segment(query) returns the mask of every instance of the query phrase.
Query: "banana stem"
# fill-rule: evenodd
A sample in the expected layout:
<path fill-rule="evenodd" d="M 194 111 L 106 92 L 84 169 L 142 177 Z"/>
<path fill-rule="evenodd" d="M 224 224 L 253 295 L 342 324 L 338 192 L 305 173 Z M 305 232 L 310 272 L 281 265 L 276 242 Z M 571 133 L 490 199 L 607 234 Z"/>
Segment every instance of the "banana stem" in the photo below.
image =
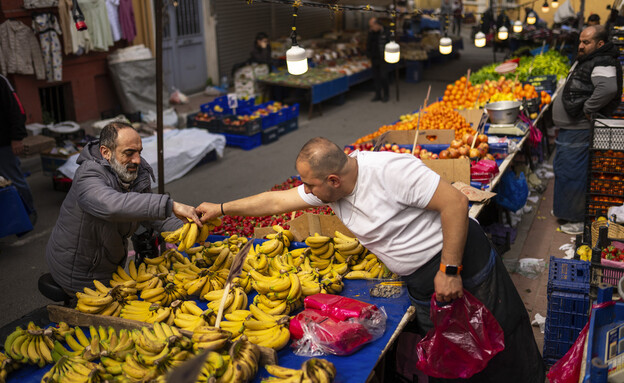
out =
<path fill-rule="evenodd" d="M 231 282 L 228 282 L 225 286 L 223 290 L 223 295 L 220 304 L 215 323 L 215 328 L 220 328 L 220 324 L 223 314 L 226 299 L 229 292 L 231 286 Z"/>

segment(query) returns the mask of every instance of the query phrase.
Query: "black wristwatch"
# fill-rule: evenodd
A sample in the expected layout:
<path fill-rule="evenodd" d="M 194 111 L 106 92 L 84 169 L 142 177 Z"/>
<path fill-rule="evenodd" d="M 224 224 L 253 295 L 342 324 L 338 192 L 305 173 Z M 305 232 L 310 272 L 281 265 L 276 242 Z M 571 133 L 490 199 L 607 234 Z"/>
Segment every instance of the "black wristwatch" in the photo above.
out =
<path fill-rule="evenodd" d="M 459 275 L 463 269 L 463 265 L 446 265 L 441 263 L 440 266 L 440 271 L 441 271 L 448 275 Z"/>

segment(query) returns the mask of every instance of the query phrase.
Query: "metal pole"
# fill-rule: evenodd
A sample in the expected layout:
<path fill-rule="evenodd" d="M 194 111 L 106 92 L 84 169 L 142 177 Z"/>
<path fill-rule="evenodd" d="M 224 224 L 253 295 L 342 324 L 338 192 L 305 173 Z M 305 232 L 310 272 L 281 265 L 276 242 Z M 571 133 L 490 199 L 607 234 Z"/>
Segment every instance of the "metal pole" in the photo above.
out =
<path fill-rule="evenodd" d="M 579 13 L 578 28 L 580 32 L 583 29 L 584 21 L 584 19 L 585 1 L 586 0 L 580 0 L 580 9 Z"/>
<path fill-rule="evenodd" d="M 395 77 L 396 93 L 397 103 L 399 100 L 399 62 L 393 65 L 395 65 Z M 394 0 L 393 3 L 395 13 L 392 21 L 394 24 L 394 34 L 396 37 L 396 31 L 398 27 L 397 20 L 396 12 L 397 10 L 397 2 L 398 1 Z"/>
<path fill-rule="evenodd" d="M 163 30 L 163 0 L 155 0 L 155 23 L 156 39 L 155 43 L 156 77 L 156 99 L 157 129 L 157 150 L 158 172 L 158 194 L 164 194 L 164 161 L 163 138 L 163 74 L 162 51 L 162 42 L 163 38 L 162 34 Z"/>

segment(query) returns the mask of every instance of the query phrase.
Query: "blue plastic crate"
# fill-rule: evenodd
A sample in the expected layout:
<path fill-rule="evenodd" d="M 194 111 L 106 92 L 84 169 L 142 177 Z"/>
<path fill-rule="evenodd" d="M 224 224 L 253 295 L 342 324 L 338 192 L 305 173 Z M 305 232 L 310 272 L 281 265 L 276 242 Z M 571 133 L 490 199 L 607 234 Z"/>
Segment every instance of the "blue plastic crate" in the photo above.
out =
<path fill-rule="evenodd" d="M 589 296 L 586 294 L 581 294 L 558 291 L 553 291 L 550 295 L 548 301 L 548 309 L 573 314 L 578 314 L 587 316 L 589 312 Z"/>
<path fill-rule="evenodd" d="M 232 134 L 222 133 L 226 138 L 226 144 L 229 146 L 234 146 L 239 147 L 244 150 L 250 150 L 262 145 L 262 133 L 258 133 L 254 135 L 250 136 Z"/>
<path fill-rule="evenodd" d="M 298 118 L 295 117 L 284 122 L 279 125 L 283 130 L 282 134 L 285 134 L 294 131 L 298 129 Z"/>
<path fill-rule="evenodd" d="M 278 140 L 280 135 L 279 128 L 278 124 L 275 126 L 269 129 L 263 130 L 261 133 L 261 140 L 263 145 L 266 145 L 274 142 Z"/>
<path fill-rule="evenodd" d="M 406 74 L 405 81 L 411 83 L 416 83 L 420 82 L 423 78 L 424 69 L 424 65 L 423 61 L 418 61 L 406 60 Z"/>
<path fill-rule="evenodd" d="M 557 290 L 575 292 L 580 292 L 584 293 L 589 291 L 589 285 L 591 277 L 590 266 L 589 262 L 571 259 L 562 259 L 551 256 L 549 266 L 549 274 L 548 289 L 549 293 L 553 290 Z"/>

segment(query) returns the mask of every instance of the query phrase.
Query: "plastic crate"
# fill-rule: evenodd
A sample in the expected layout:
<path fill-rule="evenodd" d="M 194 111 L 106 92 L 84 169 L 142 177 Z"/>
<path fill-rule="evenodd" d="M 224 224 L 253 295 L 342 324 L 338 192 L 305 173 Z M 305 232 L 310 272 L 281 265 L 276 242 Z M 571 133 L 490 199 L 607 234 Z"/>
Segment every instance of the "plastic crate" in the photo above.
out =
<path fill-rule="evenodd" d="M 562 282 L 571 283 L 588 283 L 590 279 L 590 266 L 589 262 L 572 259 L 563 259 L 551 256 L 549 270 L 549 282 L 555 285 Z"/>
<path fill-rule="evenodd" d="M 222 133 L 226 138 L 226 145 L 239 147 L 244 150 L 250 150 L 262 145 L 262 141 L 261 132 L 254 135 L 250 136 Z"/>
<path fill-rule="evenodd" d="M 424 65 L 422 61 L 416 61 L 406 60 L 406 74 L 405 81 L 411 83 L 417 83 L 421 81 L 423 77 Z"/>
<path fill-rule="evenodd" d="M 600 285 L 601 283 L 605 283 L 614 287 L 617 287 L 619 281 L 624 275 L 624 268 L 613 267 L 592 262 L 591 265 L 591 286 L 596 287 Z"/>
<path fill-rule="evenodd" d="M 284 122 L 293 119 L 297 119 L 299 115 L 300 110 L 300 106 L 299 103 L 295 103 L 294 105 L 290 105 L 285 107 L 284 110 L 285 111 Z"/>
<path fill-rule="evenodd" d="M 605 150 L 624 151 L 624 122 L 620 119 L 596 119 L 592 130 L 591 149 L 600 150 Z"/>
<path fill-rule="evenodd" d="M 290 132 L 294 131 L 298 129 L 298 118 L 295 117 L 280 124 L 279 126 L 283 129 L 283 133 L 281 134 L 286 134 Z"/>
<path fill-rule="evenodd" d="M 72 183 L 72 179 L 69 178 L 63 175 L 58 172 L 57 172 L 53 175 L 52 179 L 53 185 L 53 189 L 56 191 L 68 192 L 71 187 Z"/>
<path fill-rule="evenodd" d="M 587 317 L 589 313 L 589 309 L 590 305 L 589 300 L 589 295 L 587 294 L 572 293 L 559 291 L 552 291 L 548 300 L 548 310 L 561 313 L 567 313 L 571 315 L 579 315 Z M 566 323 L 570 326 L 572 322 L 566 322 L 562 319 L 552 325 L 558 325 Z M 580 326 L 582 328 L 585 323 Z"/>
<path fill-rule="evenodd" d="M 192 114 L 187 115 L 187 127 L 191 128 L 192 127 L 200 128 L 205 129 L 212 131 L 218 128 L 220 124 L 220 120 L 213 115 L 211 120 L 207 121 L 201 120 L 197 120 L 196 118 L 199 113 L 200 112 Z"/>
<path fill-rule="evenodd" d="M 261 140 L 263 145 L 266 145 L 274 142 L 278 140 L 280 135 L 279 129 L 278 125 L 273 127 L 262 131 L 261 134 Z"/>
<path fill-rule="evenodd" d="M 40 153 L 43 174 L 47 176 L 53 176 L 56 170 L 66 162 L 75 152 L 68 155 L 58 154 L 53 154 L 48 151 Z"/>
<path fill-rule="evenodd" d="M 262 124 L 260 119 L 249 120 L 244 122 L 239 121 L 236 116 L 231 115 L 229 116 L 223 116 L 220 118 L 220 122 L 212 131 L 216 133 L 226 133 L 233 134 L 250 136 L 256 134 L 260 132 Z"/>

